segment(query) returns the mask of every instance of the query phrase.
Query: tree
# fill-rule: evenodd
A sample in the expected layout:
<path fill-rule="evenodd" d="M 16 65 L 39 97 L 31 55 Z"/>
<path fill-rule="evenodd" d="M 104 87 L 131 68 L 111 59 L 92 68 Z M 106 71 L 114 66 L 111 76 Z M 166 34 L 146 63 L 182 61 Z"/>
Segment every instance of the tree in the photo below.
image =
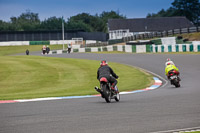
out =
<path fill-rule="evenodd" d="M 120 15 L 118 10 L 118 12 L 113 11 L 107 12 L 103 11 L 100 15 L 101 20 L 102 19 L 104 25 L 103 28 L 104 26 L 103 32 L 108 32 L 107 23 L 108 23 L 108 19 L 125 19 L 126 17 L 127 16 Z"/>
<path fill-rule="evenodd" d="M 45 21 L 40 21 L 40 20 L 37 13 L 33 13 L 29 11 L 25 11 L 27 12 L 23 13 L 18 17 L 11 17 L 11 22 L 6 22 L 0 21 L 0 31 L 5 30 L 17 31 L 40 30 L 57 30 L 62 29 L 62 17 L 58 18 L 54 16 L 44 20 Z M 69 18 L 67 22 L 64 21 L 64 24 L 65 30 L 83 30 L 89 32 L 108 32 L 107 29 L 108 18 L 109 19 L 116 19 L 114 18 L 122 19 L 127 18 L 124 16 L 119 14 L 119 11 L 115 12 L 116 11 L 111 11 L 109 12 L 102 12 L 99 16 L 98 14 L 94 15 L 91 15 L 87 13 L 84 13 L 78 14 Z"/>
<path fill-rule="evenodd" d="M 107 12 L 103 11 L 100 15 L 100 17 L 104 22 L 105 23 L 109 22 L 108 21 L 108 19 L 125 19 L 126 17 L 122 15 L 119 14 L 119 11 L 118 13 L 114 11 Z"/>
<path fill-rule="evenodd" d="M 200 4 L 199 0 L 174 0 L 173 4 L 172 2 L 172 7 L 171 7 L 166 10 L 163 9 L 158 12 L 157 14 L 153 13 L 152 14 L 148 13 L 147 16 L 147 18 L 152 17 L 163 17 L 180 16 L 184 16 L 196 25 L 198 25 L 200 21 Z"/>
<path fill-rule="evenodd" d="M 10 20 L 11 18 L 11 23 L 13 30 L 23 31 L 26 30 L 34 30 L 38 29 L 39 25 L 40 25 L 40 21 L 37 13 L 33 13 L 27 10 L 26 13 L 22 13 L 19 17 L 11 17 Z"/>
<path fill-rule="evenodd" d="M 175 14 L 181 16 L 186 16 L 186 18 L 187 18 L 195 24 L 198 24 L 198 22 L 200 19 L 200 4 L 199 0 L 175 0 L 172 4 L 173 8 L 176 10 Z"/>
<path fill-rule="evenodd" d="M 126 17 L 122 15 L 118 15 L 120 14 L 115 12 L 116 11 L 112 11 L 110 12 L 103 12 L 99 15 L 97 14 L 93 16 L 87 13 L 82 13 L 75 16 L 72 16 L 68 21 L 68 28 L 70 28 L 77 29 L 75 28 L 77 25 L 77 28 L 82 29 L 86 30 L 84 31 L 93 32 L 97 31 L 100 32 L 108 32 L 107 29 L 107 25 L 108 19 L 118 18 L 122 19 L 126 18 Z"/>
<path fill-rule="evenodd" d="M 83 30 L 87 32 L 91 32 L 92 30 L 92 28 L 88 25 L 81 21 L 76 22 L 74 21 L 68 21 L 67 25 L 66 25 L 65 29 L 70 30 Z"/>
<path fill-rule="evenodd" d="M 7 31 L 5 30 L 9 29 L 9 23 L 3 22 L 5 21 L 0 20 L 0 31 Z"/>
<path fill-rule="evenodd" d="M 40 29 L 45 30 L 57 30 L 62 29 L 62 18 L 60 17 L 61 18 L 57 18 L 54 16 L 55 17 L 51 17 L 47 19 L 45 19 L 45 20 L 41 22 Z M 66 26 L 65 20 L 64 23 Z"/>
<path fill-rule="evenodd" d="M 75 24 L 78 28 L 83 29 L 89 32 L 97 31 L 101 31 L 103 30 L 99 27 L 102 27 L 103 23 L 99 18 L 98 16 L 93 16 L 87 13 L 83 13 L 79 14 L 75 16 L 70 17 L 70 19 L 68 21 L 68 28 L 71 28 L 69 27 L 73 25 L 74 26 L 75 26 Z M 74 27 L 72 27 L 74 28 L 76 27 Z"/>

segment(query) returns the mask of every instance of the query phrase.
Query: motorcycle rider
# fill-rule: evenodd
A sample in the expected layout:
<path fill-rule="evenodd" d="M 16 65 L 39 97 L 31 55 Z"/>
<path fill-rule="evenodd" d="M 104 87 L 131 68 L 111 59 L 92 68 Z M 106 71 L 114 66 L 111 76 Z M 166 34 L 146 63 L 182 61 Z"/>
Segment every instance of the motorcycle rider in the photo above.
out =
<path fill-rule="evenodd" d="M 165 74 L 169 80 L 170 78 L 169 72 L 175 70 L 176 70 L 176 74 L 180 82 L 179 73 L 179 69 L 175 66 L 173 62 L 171 62 L 173 63 L 169 62 L 165 65 L 167 65 L 165 68 Z"/>
<path fill-rule="evenodd" d="M 105 77 L 111 84 L 111 89 L 117 93 L 118 91 L 116 87 L 114 86 L 116 86 L 118 77 L 114 72 L 111 67 L 109 67 L 107 62 L 106 60 L 102 60 L 100 64 L 100 67 L 98 68 L 97 75 L 97 79 L 99 80 L 103 77 Z M 99 88 L 97 87 L 94 88 L 99 92 L 101 92 Z"/>

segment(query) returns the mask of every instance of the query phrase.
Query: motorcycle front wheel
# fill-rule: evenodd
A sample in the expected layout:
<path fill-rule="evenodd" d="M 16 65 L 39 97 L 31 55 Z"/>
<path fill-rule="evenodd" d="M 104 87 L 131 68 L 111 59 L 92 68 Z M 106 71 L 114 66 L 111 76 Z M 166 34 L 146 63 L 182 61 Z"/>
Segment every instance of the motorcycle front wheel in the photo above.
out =
<path fill-rule="evenodd" d="M 180 84 L 177 78 L 176 80 L 175 78 L 174 83 L 174 84 L 176 88 L 180 87 Z"/>

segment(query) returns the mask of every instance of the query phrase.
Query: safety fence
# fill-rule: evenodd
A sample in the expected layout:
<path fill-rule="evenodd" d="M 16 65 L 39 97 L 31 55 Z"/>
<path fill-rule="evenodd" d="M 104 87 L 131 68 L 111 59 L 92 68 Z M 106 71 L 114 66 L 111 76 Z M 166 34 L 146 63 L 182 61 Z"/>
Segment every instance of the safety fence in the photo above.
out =
<path fill-rule="evenodd" d="M 25 45 L 50 45 L 65 44 L 81 45 L 83 47 L 92 47 L 107 46 L 108 44 L 107 42 L 103 42 L 94 40 L 85 40 L 83 41 L 79 44 L 75 41 L 77 40 L 52 40 L 48 41 L 12 41 L 4 42 L 0 42 L 0 46 L 18 46 L 22 45 L 20 46 Z"/>
<path fill-rule="evenodd" d="M 0 46 L 15 46 L 30 45 L 50 45 L 65 44 L 71 44 L 71 43 L 75 44 L 75 41 L 73 40 L 52 40 L 48 41 L 12 41 L 4 42 L 0 42 Z"/>
<path fill-rule="evenodd" d="M 155 52 L 153 53 L 158 52 L 200 52 L 200 44 L 180 44 L 178 45 L 152 45 L 151 48 L 151 52 Z"/>
<path fill-rule="evenodd" d="M 132 36 L 124 37 L 122 38 L 123 42 L 134 41 L 134 40 L 143 39 L 148 39 L 156 37 L 164 37 L 173 36 L 179 34 L 192 33 L 196 32 L 200 32 L 200 27 L 190 27 L 188 28 L 174 29 L 172 30 L 160 32 L 151 32 L 147 33 L 149 32 L 142 34 L 137 34 Z"/>
<path fill-rule="evenodd" d="M 62 40 L 63 37 L 62 32 L 61 30 L 51 31 L 52 30 L 46 31 L 42 31 L 43 30 L 39 31 L 0 31 L 0 42 L 7 41 L 39 41 L 56 40 Z M 107 33 L 99 32 L 85 32 L 81 30 L 65 30 L 64 37 L 66 40 L 70 40 L 72 38 L 78 38 L 80 37 L 84 39 L 85 40 L 94 40 L 103 41 L 103 42 L 108 40 L 108 35 Z"/>
<path fill-rule="evenodd" d="M 82 48 L 72 49 L 72 52 L 78 52 L 82 53 L 87 52 L 95 52 L 112 51 L 118 51 L 130 53 L 147 53 L 170 52 L 200 52 L 200 43 L 198 44 L 185 44 L 167 45 L 120 45 L 114 46 L 98 47 L 86 48 Z M 65 50 L 53 50 L 55 51 L 50 51 L 50 54 L 58 54 L 67 53 L 67 51 Z"/>

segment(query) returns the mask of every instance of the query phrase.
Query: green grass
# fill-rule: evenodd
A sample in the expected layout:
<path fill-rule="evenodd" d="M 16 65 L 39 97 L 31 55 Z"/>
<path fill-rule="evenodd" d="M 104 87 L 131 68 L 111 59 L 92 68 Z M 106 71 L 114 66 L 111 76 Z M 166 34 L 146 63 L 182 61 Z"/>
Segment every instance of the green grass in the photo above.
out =
<path fill-rule="evenodd" d="M 29 49 L 31 55 L 31 52 L 36 51 L 41 51 L 43 45 L 29 45 L 27 46 L 0 46 L 0 56 L 4 55 L 8 55 L 20 53 L 25 53 L 26 50 Z M 63 45 L 49 45 L 49 46 L 51 50 L 62 49 L 63 47 Z M 65 44 L 65 48 L 67 47 Z"/>
<path fill-rule="evenodd" d="M 200 32 L 197 32 L 195 33 L 181 34 L 175 35 L 178 36 L 182 36 L 184 40 L 185 39 L 188 39 L 190 41 L 200 41 Z"/>
<path fill-rule="evenodd" d="M 59 58 L 49 57 L 27 56 L 23 56 L 0 56 L 0 74 L 1 72 L 0 81 L 0 100 L 23 99 L 35 98 L 46 97 L 69 96 L 76 95 L 88 95 L 97 94 L 93 87 L 100 84 L 99 83 L 96 78 L 97 70 L 99 66 L 99 61 L 76 59 Z M 118 85 L 120 91 L 135 90 L 144 88 L 151 85 L 152 81 L 152 76 L 144 73 L 132 67 L 116 63 L 109 63 L 109 64 L 113 69 L 120 77 Z"/>

